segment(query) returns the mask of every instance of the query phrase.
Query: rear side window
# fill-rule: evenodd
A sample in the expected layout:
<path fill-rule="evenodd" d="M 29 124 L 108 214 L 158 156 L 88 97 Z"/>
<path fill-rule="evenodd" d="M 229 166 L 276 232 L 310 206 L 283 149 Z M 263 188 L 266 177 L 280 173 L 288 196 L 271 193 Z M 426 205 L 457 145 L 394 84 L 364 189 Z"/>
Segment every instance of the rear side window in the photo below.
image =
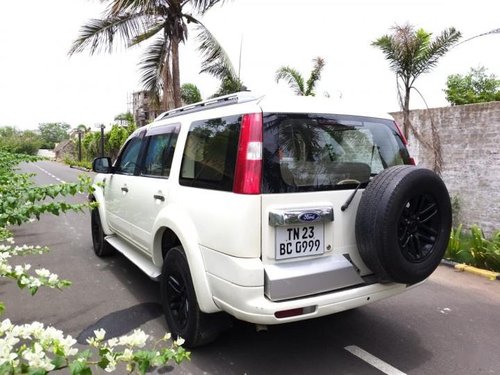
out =
<path fill-rule="evenodd" d="M 179 181 L 180 185 L 227 191 L 232 191 L 240 128 L 241 120 L 241 116 L 230 116 L 226 117 L 193 122 L 190 127 L 185 146 L 184 151 Z"/>
<path fill-rule="evenodd" d="M 354 116 L 283 114 L 265 114 L 264 119 L 264 160 L 263 191 L 269 193 L 297 192 L 352 188 L 356 185 L 368 182 L 370 178 L 386 168 L 395 165 L 408 163 L 408 154 L 393 123 L 388 120 Z"/>

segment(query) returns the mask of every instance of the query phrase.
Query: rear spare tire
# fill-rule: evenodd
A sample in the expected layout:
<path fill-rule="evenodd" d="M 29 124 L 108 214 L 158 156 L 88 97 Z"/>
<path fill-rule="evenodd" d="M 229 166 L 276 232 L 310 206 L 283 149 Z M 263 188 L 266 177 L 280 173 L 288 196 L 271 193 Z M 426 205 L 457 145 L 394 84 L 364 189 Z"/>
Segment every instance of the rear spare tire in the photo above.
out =
<path fill-rule="evenodd" d="M 427 278 L 439 265 L 447 246 L 451 228 L 451 207 L 449 195 L 444 183 L 438 175 L 427 169 L 406 165 L 388 168 L 375 177 L 369 184 L 363 193 L 358 209 L 356 220 L 356 239 L 361 258 L 365 263 L 378 277 L 381 282 L 394 282 L 410 284 L 419 282 Z"/>

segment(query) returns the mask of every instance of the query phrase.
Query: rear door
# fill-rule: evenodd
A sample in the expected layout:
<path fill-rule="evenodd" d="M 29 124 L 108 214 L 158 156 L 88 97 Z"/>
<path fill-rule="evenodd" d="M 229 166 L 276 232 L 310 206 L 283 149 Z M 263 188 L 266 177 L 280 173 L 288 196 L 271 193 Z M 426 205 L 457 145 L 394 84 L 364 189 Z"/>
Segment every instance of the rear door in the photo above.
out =
<path fill-rule="evenodd" d="M 361 275 L 372 273 L 361 260 L 356 247 L 355 230 L 356 211 L 363 189 L 372 177 L 387 167 L 408 162 L 408 154 L 397 133 L 393 131 L 387 120 L 348 116 L 282 113 L 278 114 L 266 113 L 264 117 L 264 161 L 262 207 L 262 260 L 270 268 L 292 269 L 293 265 L 303 264 L 312 271 L 324 264 L 326 257 L 334 257 L 340 263 L 350 262 Z"/>

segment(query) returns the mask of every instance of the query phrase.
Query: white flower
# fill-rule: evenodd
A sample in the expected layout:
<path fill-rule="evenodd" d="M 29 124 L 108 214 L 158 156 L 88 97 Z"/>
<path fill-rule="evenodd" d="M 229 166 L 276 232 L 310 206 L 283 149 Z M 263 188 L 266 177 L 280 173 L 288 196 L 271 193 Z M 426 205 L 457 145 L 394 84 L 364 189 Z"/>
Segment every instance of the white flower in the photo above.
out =
<path fill-rule="evenodd" d="M 150 336 L 146 334 L 141 330 L 136 329 L 133 333 L 127 336 L 124 336 L 120 337 L 119 341 L 120 345 L 122 345 L 132 347 L 137 347 L 141 348 L 144 346 L 146 342 L 149 337 Z"/>
<path fill-rule="evenodd" d="M 20 265 L 16 265 L 14 271 L 14 272 L 16 276 L 20 276 L 24 274 L 25 272 L 24 267 Z"/>
<path fill-rule="evenodd" d="M 44 268 L 40 269 L 35 270 L 35 273 L 41 277 L 45 277 L 47 278 L 51 275 L 50 271 Z"/>
<path fill-rule="evenodd" d="M 182 337 L 178 337 L 177 340 L 174 341 L 174 344 L 178 346 L 182 346 L 185 342 L 185 341 Z"/>
<path fill-rule="evenodd" d="M 114 357 L 110 353 L 106 353 L 105 357 L 109 362 L 105 369 L 106 372 L 112 372 L 116 369 L 116 365 L 117 363 Z"/>
<path fill-rule="evenodd" d="M 164 341 L 167 341 L 171 339 L 171 333 L 169 332 L 167 332 L 163 338 Z"/>
<path fill-rule="evenodd" d="M 98 341 L 102 341 L 104 339 L 106 332 L 105 330 L 101 328 L 102 329 L 94 330 L 94 334 L 96 338 Z"/>
<path fill-rule="evenodd" d="M 113 338 L 109 340 L 108 341 L 107 343 L 110 348 L 112 348 L 118 345 L 119 344 L 119 340 L 117 338 Z"/>
<path fill-rule="evenodd" d="M 11 319 L 4 319 L 0 324 L 0 334 L 2 334 L 2 333 L 12 329 L 14 327 L 10 320 Z"/>
<path fill-rule="evenodd" d="M 42 282 L 38 279 L 32 277 L 29 279 L 28 286 L 30 288 L 37 288 L 41 286 L 42 286 Z"/>
<path fill-rule="evenodd" d="M 58 275 L 56 274 L 51 274 L 48 281 L 51 284 L 57 284 L 58 280 L 59 282 Z"/>
<path fill-rule="evenodd" d="M 34 342 L 33 349 L 28 349 L 24 351 L 22 355 L 25 360 L 28 361 L 28 365 L 33 368 L 39 368 L 48 371 L 54 370 L 55 366 L 51 362 L 50 358 L 47 358 L 43 348 L 38 342 Z"/>
<path fill-rule="evenodd" d="M 78 349 L 77 348 L 73 348 L 73 346 L 77 341 L 73 339 L 71 335 L 68 335 L 67 337 L 63 339 L 60 343 L 62 351 L 64 356 L 68 357 L 76 355 L 78 353 Z"/>
<path fill-rule="evenodd" d="M 116 359 L 123 361 L 128 362 L 132 360 L 134 355 L 133 351 L 131 349 L 127 348 L 123 351 L 123 353 Z"/>
<path fill-rule="evenodd" d="M 0 262 L 0 275 L 4 275 L 8 274 L 12 272 L 12 268 L 11 266 L 7 264 L 2 262 L 1 264 Z"/>

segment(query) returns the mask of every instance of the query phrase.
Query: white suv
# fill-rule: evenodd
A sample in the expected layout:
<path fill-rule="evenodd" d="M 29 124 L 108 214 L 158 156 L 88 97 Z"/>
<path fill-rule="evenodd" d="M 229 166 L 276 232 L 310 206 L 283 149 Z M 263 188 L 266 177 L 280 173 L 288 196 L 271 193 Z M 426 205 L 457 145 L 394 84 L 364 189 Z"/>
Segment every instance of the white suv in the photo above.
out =
<path fill-rule="evenodd" d="M 105 257 L 118 250 L 152 278 L 161 282 L 161 298 L 169 328 L 174 335 L 184 337 L 187 346 L 201 345 L 215 339 L 229 314 L 239 319 L 261 325 L 277 324 L 318 317 L 353 308 L 400 293 L 428 277 L 438 265 L 447 245 L 451 223 L 451 208 L 447 190 L 441 179 L 431 171 L 414 166 L 405 146 L 406 141 L 393 120 L 384 116 L 371 117 L 335 112 L 328 101 L 304 97 L 275 99 L 255 96 L 248 92 L 226 96 L 164 113 L 148 126 L 137 129 L 127 141 L 113 165 L 108 157 L 94 160 L 95 192 L 90 198 L 100 204 L 92 213 L 92 235 L 95 254 Z"/>

